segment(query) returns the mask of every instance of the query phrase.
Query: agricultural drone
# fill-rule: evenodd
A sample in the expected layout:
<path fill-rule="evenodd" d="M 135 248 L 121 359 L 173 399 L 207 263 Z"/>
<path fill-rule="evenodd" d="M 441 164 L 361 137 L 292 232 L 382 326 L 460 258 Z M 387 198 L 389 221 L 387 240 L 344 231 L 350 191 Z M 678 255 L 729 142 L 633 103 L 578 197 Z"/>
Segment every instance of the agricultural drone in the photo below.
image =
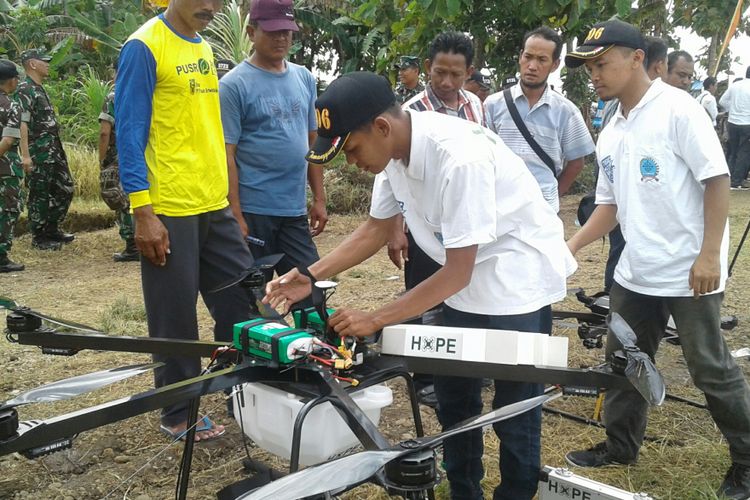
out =
<path fill-rule="evenodd" d="M 436 436 L 425 437 L 410 372 L 486 378 L 552 384 L 577 394 L 577 388 L 603 389 L 636 387 L 651 404 L 660 404 L 664 396 L 664 384 L 650 359 L 635 347 L 633 331 L 615 314 L 609 325 L 624 347 L 621 358 L 612 364 L 589 369 L 473 361 L 443 353 L 438 357 L 427 352 L 382 353 L 377 339 L 355 342 L 339 339 L 328 325 L 328 316 L 334 311 L 326 305 L 336 283 L 319 281 L 313 289 L 313 307 L 292 312 L 294 326 L 289 326 L 277 313 L 261 303 L 266 273 L 281 256 L 263 257 L 236 279 L 216 290 L 238 285 L 249 289 L 255 299 L 250 319 L 234 326 L 233 343 L 109 335 L 81 324 L 57 319 L 19 305 L 9 299 L 0 298 L 0 306 L 8 309 L 6 336 L 10 342 L 41 347 L 44 354 L 70 356 L 87 349 L 151 354 L 165 353 L 208 358 L 207 368 L 198 377 L 44 420 L 20 421 L 18 410 L 23 405 L 71 398 L 104 386 L 158 368 L 159 362 L 100 371 L 59 381 L 26 392 L 0 404 L 0 456 L 18 452 L 30 459 L 69 448 L 77 434 L 182 401 L 191 401 L 176 498 L 186 499 L 200 396 L 252 382 L 266 384 L 303 398 L 304 405 L 293 425 L 289 474 L 262 468 L 230 498 L 269 499 L 328 498 L 366 482 L 377 483 L 391 494 L 411 498 L 433 498 L 432 489 L 440 480 L 435 453 L 446 438 L 521 414 L 561 394 L 551 389 L 541 396 L 504 407 L 464 422 Z M 299 470 L 302 426 L 312 408 L 329 401 L 361 444 L 364 451 Z M 394 445 L 388 441 L 352 398 L 356 392 L 394 378 L 401 378 L 406 382 L 417 437 Z"/>

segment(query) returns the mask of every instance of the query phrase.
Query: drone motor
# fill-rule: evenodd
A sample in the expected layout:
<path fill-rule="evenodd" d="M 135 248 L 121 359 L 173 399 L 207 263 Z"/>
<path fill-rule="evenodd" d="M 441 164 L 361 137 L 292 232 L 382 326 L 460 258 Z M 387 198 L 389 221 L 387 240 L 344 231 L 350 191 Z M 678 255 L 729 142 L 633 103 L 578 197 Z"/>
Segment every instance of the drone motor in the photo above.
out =
<path fill-rule="evenodd" d="M 13 408 L 0 410 L 0 441 L 3 441 L 15 436 L 19 427 L 18 412 Z"/>
<path fill-rule="evenodd" d="M 35 331 L 41 328 L 42 324 L 42 320 L 37 316 L 25 312 L 29 308 L 20 308 L 7 314 L 6 320 L 7 328 L 10 333 L 27 332 Z"/>
<path fill-rule="evenodd" d="M 389 463 L 385 467 L 385 482 L 388 488 L 398 492 L 412 492 L 423 491 L 431 488 L 438 483 L 439 477 L 437 470 L 435 452 L 430 448 L 414 451 L 413 452 Z"/>

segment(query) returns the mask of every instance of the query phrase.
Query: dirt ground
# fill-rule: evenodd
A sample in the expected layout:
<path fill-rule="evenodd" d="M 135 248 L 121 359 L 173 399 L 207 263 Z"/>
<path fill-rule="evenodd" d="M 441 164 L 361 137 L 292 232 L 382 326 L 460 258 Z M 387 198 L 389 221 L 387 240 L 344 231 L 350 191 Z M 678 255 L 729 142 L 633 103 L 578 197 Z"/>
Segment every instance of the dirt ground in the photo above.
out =
<path fill-rule="evenodd" d="M 32 461 L 17 455 L 0 457 L 0 499 L 88 499 L 101 498 L 145 500 L 172 498 L 182 446 L 172 444 L 158 432 L 158 413 L 153 412 L 80 434 L 72 449 Z M 0 294 L 49 315 L 76 321 L 119 334 L 145 335 L 138 263 L 114 264 L 110 256 L 121 247 L 115 228 L 78 234 L 76 241 L 60 252 L 44 253 L 31 250 L 29 236 L 19 238 L 12 255 L 28 266 L 26 271 L 13 275 L 0 275 Z M 644 491 L 663 499 L 712 498 L 730 462 L 726 446 L 706 411 L 679 403 L 669 402 L 653 410 L 647 434 L 655 439 L 645 443 L 638 465 L 583 472 L 586 476 L 631 491 Z M 84 351 L 73 357 L 45 357 L 37 348 L 0 341 L 0 401 L 47 382 L 98 370 L 149 361 L 146 355 Z M 213 395 L 203 398 L 201 412 L 227 425 L 227 434 L 218 441 L 197 446 L 192 469 L 190 499 L 214 498 L 217 490 L 243 477 L 242 460 L 245 456 L 240 427 L 226 415 L 223 398 Z M 332 305 L 348 304 L 371 310 L 402 291 L 402 279 L 383 251 L 369 261 L 337 278 L 340 284 Z M 563 466 L 565 452 L 601 441 L 604 431 L 545 413 L 543 435 L 543 464 Z M 43 419 L 149 389 L 153 381 L 149 375 L 143 375 L 68 401 L 24 406 L 18 410 L 22 420 Z M 725 336 L 732 350 L 750 345 L 750 316 L 747 309 L 750 274 L 750 248 L 743 249 L 725 296 L 724 313 L 737 315 L 741 324 Z M 607 245 L 593 244 L 579 254 L 580 269 L 569 279 L 570 296 L 555 308 L 584 310 L 571 293 L 580 286 L 591 293 L 600 290 Z M 703 402 L 702 396 L 692 385 L 678 347 L 664 343 L 658 361 L 671 393 Z M 383 411 L 380 427 L 393 443 L 414 435 L 402 383 L 390 381 L 395 403 Z M 588 366 L 602 360 L 602 350 L 585 350 L 577 338 L 574 321 L 558 321 L 554 333 L 570 337 L 569 367 Z M 750 216 L 750 192 L 731 193 L 732 256 Z M 361 218 L 335 216 L 317 242 L 322 255 L 343 239 Z M 485 436 L 486 497 L 499 480 L 497 468 L 497 441 L 490 431 Z M 592 416 L 594 399 L 568 397 L 556 401 L 553 406 L 584 416 Z M 568 235 L 573 233 L 577 197 L 565 198 L 562 213 Z M 346 498 L 388 498 L 379 488 L 365 485 L 348 494 Z M 254 447 L 250 454 L 282 470 L 285 462 Z M 200 303 L 201 337 L 210 340 L 211 323 L 205 307 Z M 440 431 L 431 409 L 421 409 L 428 434 Z M 438 489 L 438 498 L 447 498 L 445 484 Z M 738 361 L 747 372 L 747 358 Z"/>

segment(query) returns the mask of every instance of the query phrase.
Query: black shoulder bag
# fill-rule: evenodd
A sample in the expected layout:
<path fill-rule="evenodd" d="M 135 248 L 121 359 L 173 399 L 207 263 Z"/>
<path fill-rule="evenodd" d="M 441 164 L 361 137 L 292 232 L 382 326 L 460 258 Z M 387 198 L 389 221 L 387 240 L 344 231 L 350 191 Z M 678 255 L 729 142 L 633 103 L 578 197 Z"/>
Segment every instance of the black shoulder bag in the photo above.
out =
<path fill-rule="evenodd" d="M 550 157 L 534 139 L 525 124 L 522 120 L 519 114 L 516 106 L 512 98 L 510 89 L 505 89 L 503 93 L 507 108 L 517 128 L 533 151 L 552 172 L 554 177 L 556 178 L 557 174 L 554 162 Z"/>

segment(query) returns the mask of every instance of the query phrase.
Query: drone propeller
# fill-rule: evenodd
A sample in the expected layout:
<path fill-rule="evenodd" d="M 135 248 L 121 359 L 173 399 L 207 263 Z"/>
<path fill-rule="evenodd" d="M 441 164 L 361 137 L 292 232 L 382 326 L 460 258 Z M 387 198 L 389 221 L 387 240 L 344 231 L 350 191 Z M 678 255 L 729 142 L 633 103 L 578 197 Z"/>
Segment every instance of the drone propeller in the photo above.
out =
<path fill-rule="evenodd" d="M 19 306 L 14 300 L 7 297 L 1 296 L 0 297 L 0 309 L 3 308 L 12 310 L 19 307 Z"/>
<path fill-rule="evenodd" d="M 35 316 L 50 323 L 66 328 L 87 333 L 100 334 L 104 334 L 106 333 L 85 325 L 65 320 L 58 319 L 27 308 L 16 308 L 15 310 L 23 314 L 27 314 Z"/>
<path fill-rule="evenodd" d="M 617 313 L 611 313 L 608 323 L 609 328 L 623 347 L 625 359 L 624 373 L 639 393 L 652 405 L 657 406 L 662 404 L 665 398 L 666 390 L 663 378 L 650 357 L 636 346 L 637 337 L 635 333 L 625 320 Z"/>
<path fill-rule="evenodd" d="M 543 395 L 499 408 L 482 416 L 469 419 L 446 431 L 436 435 L 409 440 L 384 450 L 366 451 L 346 456 L 342 458 L 307 468 L 299 472 L 282 477 L 265 486 L 240 496 L 237 500 L 291 500 L 318 495 L 326 492 L 346 490 L 368 480 L 389 463 L 401 457 L 430 448 L 436 448 L 447 438 L 497 422 L 514 417 L 538 406 L 549 400 L 559 396 L 560 395 Z"/>
<path fill-rule="evenodd" d="M 283 258 L 284 254 L 272 254 L 270 255 L 264 256 L 254 261 L 253 265 L 242 271 L 239 275 L 211 290 L 207 293 L 215 293 L 237 285 L 250 276 L 258 271 L 262 271 L 274 268 L 279 261 Z"/>
<path fill-rule="evenodd" d="M 160 367 L 164 363 L 156 363 L 135 365 L 100 371 L 53 382 L 28 391 L 0 405 L 0 410 L 17 407 L 25 404 L 66 400 L 111 384 L 154 369 Z"/>

